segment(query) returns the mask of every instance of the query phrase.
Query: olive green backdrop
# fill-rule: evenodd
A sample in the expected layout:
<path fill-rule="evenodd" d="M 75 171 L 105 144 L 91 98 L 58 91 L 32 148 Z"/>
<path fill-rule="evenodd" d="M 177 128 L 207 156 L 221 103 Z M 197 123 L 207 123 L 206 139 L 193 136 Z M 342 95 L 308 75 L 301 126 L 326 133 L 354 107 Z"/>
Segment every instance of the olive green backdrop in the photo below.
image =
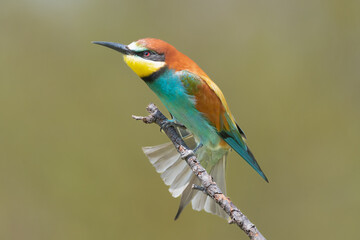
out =
<path fill-rule="evenodd" d="M 241 230 L 218 217 L 202 212 L 195 212 L 188 206 L 178 221 L 172 221 L 180 201 L 171 197 L 159 176 L 141 151 L 141 146 L 154 145 L 168 141 L 156 126 L 147 126 L 131 119 L 131 114 L 146 114 L 145 108 L 148 103 L 155 102 L 166 112 L 156 97 L 134 73 L 126 67 L 119 53 L 90 43 L 92 41 L 115 41 L 127 44 L 142 37 L 156 37 L 169 42 L 196 61 L 220 87 L 224 93 L 235 117 L 248 136 L 248 142 L 271 183 L 265 183 L 238 155 L 231 153 L 227 168 L 228 193 L 237 206 L 254 222 L 267 239 L 356 239 L 360 217 L 360 164 L 359 160 L 360 118 L 360 34 L 359 1 L 292 1 L 284 0 L 262 1 L 105 1 L 5 0 L 0 2 L 0 239 L 54 240 L 109 239 L 248 239 Z"/>

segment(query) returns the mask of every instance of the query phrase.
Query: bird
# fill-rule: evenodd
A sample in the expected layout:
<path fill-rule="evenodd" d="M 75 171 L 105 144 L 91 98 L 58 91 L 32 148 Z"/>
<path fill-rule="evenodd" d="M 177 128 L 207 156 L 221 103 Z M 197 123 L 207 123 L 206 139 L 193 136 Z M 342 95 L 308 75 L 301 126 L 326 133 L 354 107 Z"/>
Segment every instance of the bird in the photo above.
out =
<path fill-rule="evenodd" d="M 236 122 L 221 90 L 197 64 L 187 56 L 165 41 L 154 38 L 144 38 L 126 45 L 114 42 L 94 41 L 94 44 L 104 46 L 122 53 L 125 62 L 147 85 L 157 96 L 173 117 L 167 122 L 175 126 L 184 125 L 186 129 L 177 128 L 188 144 L 193 148 L 198 159 L 202 165 L 208 171 L 220 188 L 226 195 L 225 171 L 228 153 L 233 150 L 237 153 L 268 183 L 268 180 L 248 146 L 245 134 Z M 200 182 L 183 160 L 170 142 L 164 144 L 148 147 L 143 147 L 143 151 L 162 178 L 165 184 L 169 186 L 169 190 L 174 198 L 181 196 L 180 204 L 174 220 L 179 217 L 184 208 L 191 202 L 193 209 L 199 211 L 203 210 L 227 219 L 225 212 L 210 197 L 199 191 L 192 188 L 193 184 L 201 186 Z"/>

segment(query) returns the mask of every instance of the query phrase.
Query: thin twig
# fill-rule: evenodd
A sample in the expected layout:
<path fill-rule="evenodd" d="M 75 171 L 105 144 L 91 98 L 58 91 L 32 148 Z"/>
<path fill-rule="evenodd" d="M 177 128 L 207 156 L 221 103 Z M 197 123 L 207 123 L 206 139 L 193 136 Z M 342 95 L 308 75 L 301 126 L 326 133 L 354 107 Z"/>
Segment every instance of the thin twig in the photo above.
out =
<path fill-rule="evenodd" d="M 213 180 L 212 178 L 200 164 L 193 151 L 189 149 L 174 127 L 169 124 L 165 124 L 168 120 L 154 104 L 148 104 L 147 111 L 151 114 L 145 117 L 137 116 L 131 116 L 137 120 L 141 120 L 146 124 L 155 123 L 160 126 L 172 142 L 177 150 L 180 154 L 182 159 L 184 159 L 201 182 L 201 186 L 193 186 L 193 188 L 202 191 L 216 201 L 220 206 L 230 217 L 229 224 L 237 224 L 248 236 L 252 240 L 266 240 L 258 230 L 254 224 L 232 203 L 230 199 L 223 194 L 221 190 Z"/>

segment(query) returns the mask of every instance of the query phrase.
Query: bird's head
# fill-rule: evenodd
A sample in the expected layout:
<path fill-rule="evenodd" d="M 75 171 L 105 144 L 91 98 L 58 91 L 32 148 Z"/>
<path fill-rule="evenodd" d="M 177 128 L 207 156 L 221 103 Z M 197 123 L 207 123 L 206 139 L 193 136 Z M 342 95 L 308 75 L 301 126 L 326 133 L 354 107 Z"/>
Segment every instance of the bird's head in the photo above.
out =
<path fill-rule="evenodd" d="M 180 52 L 176 50 L 173 46 L 159 39 L 149 38 L 145 38 L 134 42 L 128 45 L 124 45 L 119 43 L 97 41 L 92 43 L 107 47 L 115 50 L 123 54 L 124 54 L 124 59 L 126 63 L 140 78 L 145 79 L 149 77 L 158 72 L 165 67 L 176 70 L 174 71 L 185 70 L 202 71 L 192 60 Z"/>

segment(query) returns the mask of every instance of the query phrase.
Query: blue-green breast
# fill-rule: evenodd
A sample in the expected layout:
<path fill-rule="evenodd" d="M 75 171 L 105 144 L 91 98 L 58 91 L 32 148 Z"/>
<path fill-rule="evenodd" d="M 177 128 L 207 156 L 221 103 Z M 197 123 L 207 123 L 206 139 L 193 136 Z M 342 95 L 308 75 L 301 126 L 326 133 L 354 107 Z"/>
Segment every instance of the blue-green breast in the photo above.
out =
<path fill-rule="evenodd" d="M 217 148 L 220 141 L 220 138 L 215 128 L 209 124 L 209 123 L 202 113 L 195 108 L 195 100 L 193 96 L 189 94 L 189 87 L 194 88 L 194 85 L 185 86 L 187 81 L 181 81 L 180 77 L 174 70 L 166 69 L 162 74 L 152 81 L 146 82 L 151 89 L 152 89 L 176 120 L 186 126 L 188 130 L 194 134 L 196 138 L 202 142 L 205 145 L 211 148 Z"/>

